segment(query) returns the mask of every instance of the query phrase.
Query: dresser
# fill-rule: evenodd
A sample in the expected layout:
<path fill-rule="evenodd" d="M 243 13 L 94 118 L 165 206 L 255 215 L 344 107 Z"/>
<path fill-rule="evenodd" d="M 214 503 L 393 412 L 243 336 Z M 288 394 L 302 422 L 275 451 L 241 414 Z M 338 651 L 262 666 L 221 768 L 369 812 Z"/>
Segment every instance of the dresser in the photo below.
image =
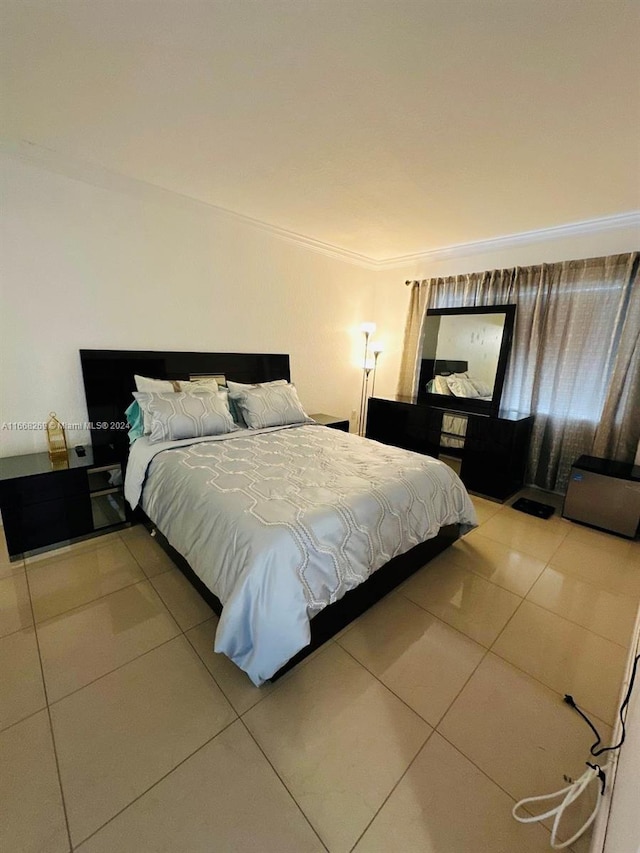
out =
<path fill-rule="evenodd" d="M 366 433 L 366 437 L 385 443 L 438 458 L 449 456 L 460 459 L 460 477 L 469 491 L 503 502 L 521 488 L 524 483 L 533 416 L 511 411 L 501 411 L 496 415 L 472 413 L 419 403 L 410 399 L 398 398 L 373 398 L 369 399 Z"/>

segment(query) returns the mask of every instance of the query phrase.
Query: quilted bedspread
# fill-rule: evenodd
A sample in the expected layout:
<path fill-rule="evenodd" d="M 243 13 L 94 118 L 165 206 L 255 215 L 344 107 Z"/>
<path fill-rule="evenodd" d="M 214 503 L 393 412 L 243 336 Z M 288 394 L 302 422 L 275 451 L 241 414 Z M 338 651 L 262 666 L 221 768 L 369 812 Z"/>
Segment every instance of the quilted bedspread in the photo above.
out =
<path fill-rule="evenodd" d="M 459 522 L 464 532 L 476 525 L 475 510 L 462 483 L 452 470 L 437 460 L 314 424 L 260 431 L 246 430 L 210 439 L 152 445 L 144 437 L 133 444 L 124 491 L 133 507 L 140 500 L 143 510 L 225 606 L 216 632 L 215 651 L 227 654 L 259 686 L 310 641 L 310 618 L 359 584 L 395 556 L 436 535 L 442 526 Z"/>

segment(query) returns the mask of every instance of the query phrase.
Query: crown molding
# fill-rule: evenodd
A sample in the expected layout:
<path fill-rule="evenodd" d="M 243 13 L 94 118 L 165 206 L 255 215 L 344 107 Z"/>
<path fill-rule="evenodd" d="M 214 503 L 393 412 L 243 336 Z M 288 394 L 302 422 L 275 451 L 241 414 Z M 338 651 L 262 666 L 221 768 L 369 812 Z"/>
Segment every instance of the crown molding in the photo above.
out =
<path fill-rule="evenodd" d="M 31 164 L 52 172 L 104 189 L 120 192 L 153 202 L 163 203 L 184 209 L 203 211 L 263 232 L 289 243 L 320 254 L 372 270 L 377 269 L 377 262 L 367 256 L 272 224 L 142 180 L 111 171 L 100 165 L 64 155 L 57 151 L 26 140 L 17 142 L 0 139 L 0 152 L 14 159 Z"/>
<path fill-rule="evenodd" d="M 26 140 L 18 141 L 0 140 L 0 151 L 8 156 L 104 189 L 121 192 L 151 201 L 166 203 L 185 209 L 204 211 L 268 234 L 296 246 L 373 271 L 400 268 L 411 264 L 435 262 L 513 248 L 522 245 L 625 228 L 640 227 L 640 210 L 601 218 L 449 246 L 383 259 L 376 259 L 245 215 L 148 182 L 111 171 L 99 165 L 64 155 L 57 151 Z"/>
<path fill-rule="evenodd" d="M 421 262 L 433 262 L 466 257 L 472 255 L 508 249 L 523 245 L 570 237 L 588 235 L 604 231 L 635 227 L 640 229 L 640 210 L 621 214 L 509 235 L 429 250 L 376 261 L 376 269 L 391 269 Z"/>

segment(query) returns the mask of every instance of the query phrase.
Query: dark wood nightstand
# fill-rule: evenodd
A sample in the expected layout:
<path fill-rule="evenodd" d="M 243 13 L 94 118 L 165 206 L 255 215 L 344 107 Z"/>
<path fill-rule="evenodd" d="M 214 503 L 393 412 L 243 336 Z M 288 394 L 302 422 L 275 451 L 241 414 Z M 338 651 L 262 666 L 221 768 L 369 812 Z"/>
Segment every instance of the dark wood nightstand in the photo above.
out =
<path fill-rule="evenodd" d="M 73 540 L 100 534 L 124 525 L 127 521 L 123 490 L 122 464 L 107 455 L 95 455 L 91 447 L 87 447 L 85 456 L 79 456 L 74 448 L 68 451 L 68 468 L 52 465 L 47 452 L 0 458 L 0 506 L 9 556 L 14 559 Z"/>
<path fill-rule="evenodd" d="M 320 413 L 308 415 L 320 424 L 327 426 L 331 428 L 349 432 L 349 421 L 346 419 L 341 419 L 336 416 Z"/>

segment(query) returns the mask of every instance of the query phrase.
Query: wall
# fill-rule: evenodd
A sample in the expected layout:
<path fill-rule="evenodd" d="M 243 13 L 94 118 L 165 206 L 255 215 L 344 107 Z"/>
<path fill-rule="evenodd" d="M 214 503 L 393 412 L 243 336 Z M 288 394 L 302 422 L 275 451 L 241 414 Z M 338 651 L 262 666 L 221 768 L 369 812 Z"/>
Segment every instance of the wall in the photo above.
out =
<path fill-rule="evenodd" d="M 18 432 L 1 428 L 6 422 L 43 421 L 52 409 L 64 422 L 87 420 L 78 351 L 82 348 L 289 352 L 292 374 L 305 409 L 348 417 L 359 405 L 361 375 L 357 361 L 360 344 L 359 323 L 369 318 L 372 276 L 371 270 L 300 247 L 206 207 L 162 192 L 138 192 L 135 187 L 111 189 L 73 179 L 11 157 L 1 156 L 4 204 L 1 336 L 0 393 L 0 456 L 45 450 L 46 443 L 43 431 Z M 67 440 L 74 445 L 87 439 L 87 433 L 72 433 Z"/>
<path fill-rule="evenodd" d="M 433 257 L 376 272 L 373 319 L 378 323 L 377 337 L 385 344 L 385 353 L 381 358 L 376 383 L 376 393 L 383 395 L 395 394 L 401 356 L 404 328 L 409 299 L 409 288 L 404 286 L 405 281 L 517 266 L 523 266 L 637 251 L 640 247 L 640 229 L 635 225 L 542 240 L 533 236 L 530 243 L 520 241 L 512 247 L 483 251 L 478 247 L 457 251 L 454 256 L 445 257 L 446 253 L 433 253 Z"/>

